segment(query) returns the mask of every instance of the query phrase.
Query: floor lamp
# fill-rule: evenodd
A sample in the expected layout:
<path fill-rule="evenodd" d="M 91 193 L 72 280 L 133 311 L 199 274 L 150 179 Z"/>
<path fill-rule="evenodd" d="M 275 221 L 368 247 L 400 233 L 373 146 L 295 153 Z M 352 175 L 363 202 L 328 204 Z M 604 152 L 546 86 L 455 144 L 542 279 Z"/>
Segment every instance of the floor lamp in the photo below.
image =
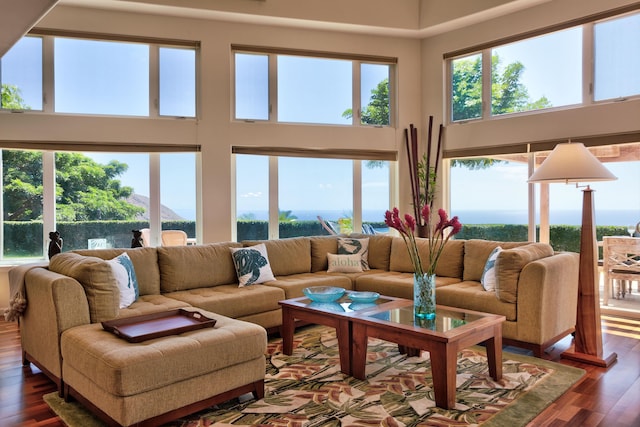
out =
<path fill-rule="evenodd" d="M 600 311 L 599 284 L 597 265 L 598 257 L 594 215 L 593 190 L 587 185 L 583 190 L 582 224 L 581 233 L 576 331 L 573 346 L 561 355 L 565 358 L 602 367 L 607 367 L 617 360 L 616 352 L 604 357 L 603 350 Z M 589 152 L 583 144 L 570 142 L 557 144 L 546 160 L 535 171 L 529 178 L 529 182 L 549 183 L 554 182 L 575 183 L 577 188 L 579 183 L 613 180 L 617 179 L 598 159 Z"/>

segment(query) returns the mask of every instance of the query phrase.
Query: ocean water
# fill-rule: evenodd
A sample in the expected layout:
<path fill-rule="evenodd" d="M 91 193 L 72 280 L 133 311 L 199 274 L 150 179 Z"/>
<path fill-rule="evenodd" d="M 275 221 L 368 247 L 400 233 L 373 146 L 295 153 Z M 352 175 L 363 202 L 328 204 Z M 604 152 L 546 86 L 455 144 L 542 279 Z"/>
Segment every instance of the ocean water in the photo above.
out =
<path fill-rule="evenodd" d="M 451 213 L 458 216 L 462 224 L 527 224 L 527 210 L 506 211 L 494 210 L 462 210 Z M 627 226 L 640 222 L 640 210 L 618 210 L 596 209 L 595 215 L 596 225 Z M 327 220 L 335 221 L 339 218 L 351 216 L 351 212 L 335 210 L 292 210 L 292 215 L 296 216 L 298 220 L 317 220 L 318 215 Z M 581 225 L 582 214 L 581 210 L 567 210 L 550 212 L 550 223 L 558 225 Z M 384 210 L 364 210 L 363 215 L 364 222 L 384 222 Z M 246 212 L 253 214 L 257 220 L 268 220 L 268 212 Z M 239 212 L 240 216 L 245 212 Z"/>

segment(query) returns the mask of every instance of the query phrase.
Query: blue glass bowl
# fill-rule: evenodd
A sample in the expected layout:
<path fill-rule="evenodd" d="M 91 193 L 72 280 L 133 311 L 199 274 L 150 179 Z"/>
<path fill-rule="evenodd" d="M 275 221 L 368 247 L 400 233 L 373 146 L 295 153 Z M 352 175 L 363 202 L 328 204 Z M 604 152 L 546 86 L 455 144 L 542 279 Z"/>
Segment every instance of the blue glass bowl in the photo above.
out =
<path fill-rule="evenodd" d="M 310 299 L 315 302 L 332 302 L 337 300 L 344 295 L 345 289 L 337 287 L 323 286 L 318 286 L 314 287 L 310 287 L 303 289 L 304 294 Z"/>
<path fill-rule="evenodd" d="M 355 303 L 360 303 L 358 304 L 367 303 L 371 303 L 377 300 L 380 296 L 380 294 L 376 292 L 370 292 L 364 291 L 362 292 L 350 292 L 348 296 Z"/>

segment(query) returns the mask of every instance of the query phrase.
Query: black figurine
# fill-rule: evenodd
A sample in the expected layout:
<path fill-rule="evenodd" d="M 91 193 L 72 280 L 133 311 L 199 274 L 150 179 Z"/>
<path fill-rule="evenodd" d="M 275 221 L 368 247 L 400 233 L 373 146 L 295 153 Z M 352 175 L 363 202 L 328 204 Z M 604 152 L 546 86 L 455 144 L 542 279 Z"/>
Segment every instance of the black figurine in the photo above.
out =
<path fill-rule="evenodd" d="M 143 233 L 139 230 L 132 230 L 133 236 L 133 238 L 131 244 L 131 248 L 134 248 L 143 247 L 142 234 Z"/>
<path fill-rule="evenodd" d="M 63 245 L 63 240 L 60 236 L 59 231 L 49 232 L 49 237 L 51 241 L 49 245 L 48 254 L 49 260 L 55 255 L 61 253 Z"/>

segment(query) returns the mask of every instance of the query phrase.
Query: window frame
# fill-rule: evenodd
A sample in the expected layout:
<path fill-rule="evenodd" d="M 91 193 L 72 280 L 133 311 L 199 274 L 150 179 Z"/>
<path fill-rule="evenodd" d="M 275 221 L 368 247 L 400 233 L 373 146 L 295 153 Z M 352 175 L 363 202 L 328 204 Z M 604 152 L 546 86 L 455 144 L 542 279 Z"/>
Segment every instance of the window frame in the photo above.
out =
<path fill-rule="evenodd" d="M 396 127 L 396 114 L 397 103 L 395 99 L 397 67 L 398 58 L 390 57 L 304 50 L 231 44 L 232 79 L 231 88 L 230 112 L 232 121 L 242 123 L 267 123 L 305 125 L 340 126 L 369 127 Z M 352 62 L 352 96 L 351 108 L 353 112 L 350 124 L 339 124 L 308 122 L 278 121 L 278 77 L 277 58 L 281 56 L 310 57 L 329 60 L 344 60 Z M 236 87 L 236 54 L 260 54 L 268 57 L 268 66 L 268 119 L 252 119 L 236 117 L 237 106 Z M 376 64 L 389 66 L 389 125 L 373 125 L 361 123 L 361 64 Z"/>
<path fill-rule="evenodd" d="M 42 110 L 18 110 L 27 113 L 42 113 L 60 115 L 72 115 L 135 118 L 145 117 L 152 118 L 177 118 L 191 120 L 197 120 L 199 116 L 200 83 L 199 78 L 200 42 L 196 41 L 154 38 L 150 37 L 121 36 L 112 34 L 92 33 L 34 28 L 23 37 L 38 37 L 42 39 L 42 80 Z M 54 42 L 56 38 L 64 38 L 110 42 L 139 44 L 146 45 L 149 49 L 149 111 L 148 115 L 101 114 L 89 113 L 63 113 L 55 111 L 55 76 L 54 69 L 55 63 Z M 160 115 L 160 57 L 159 52 L 160 48 L 170 48 L 193 49 L 195 53 L 194 63 L 195 71 L 194 116 Z M 0 106 L 0 113 L 16 111 L 15 109 L 5 109 Z"/>
<path fill-rule="evenodd" d="M 279 238 L 279 167 L 278 158 L 283 157 L 319 158 L 352 160 L 352 210 L 353 214 L 352 225 L 354 230 L 362 229 L 363 199 L 363 190 L 362 173 L 363 163 L 369 160 L 383 160 L 388 162 L 388 172 L 389 196 L 388 207 L 392 206 L 397 197 L 396 178 L 398 163 L 398 159 L 389 157 L 385 158 L 381 152 L 378 157 L 374 156 L 370 159 L 366 158 L 366 153 L 361 153 L 361 157 L 357 156 L 355 152 L 350 155 L 304 155 L 300 153 L 288 156 L 286 150 L 273 149 L 273 153 L 269 153 L 269 148 L 254 151 L 252 148 L 234 147 L 232 157 L 234 173 L 233 178 L 233 213 L 232 240 L 237 242 L 237 200 L 236 183 L 238 171 L 236 165 L 236 156 L 244 154 L 257 155 L 263 155 L 268 157 L 268 177 L 269 183 L 268 206 L 268 240 L 274 240 Z"/>
<path fill-rule="evenodd" d="M 638 3 L 597 14 L 554 25 L 536 30 L 489 42 L 452 52 L 445 53 L 443 57 L 445 64 L 446 75 L 444 77 L 446 88 L 445 96 L 446 108 L 446 123 L 452 124 L 499 119 L 534 114 L 541 112 L 557 111 L 627 100 L 640 99 L 640 94 L 624 96 L 620 98 L 615 98 L 595 100 L 595 37 L 594 26 L 599 23 L 635 14 L 640 14 L 640 5 Z M 513 43 L 551 34 L 560 31 L 582 26 L 582 61 L 581 65 L 582 73 L 582 99 L 580 103 L 497 115 L 492 115 L 491 110 L 491 70 L 492 50 Z M 482 98 L 481 117 L 459 120 L 453 120 L 453 61 L 480 53 L 482 64 Z"/>

